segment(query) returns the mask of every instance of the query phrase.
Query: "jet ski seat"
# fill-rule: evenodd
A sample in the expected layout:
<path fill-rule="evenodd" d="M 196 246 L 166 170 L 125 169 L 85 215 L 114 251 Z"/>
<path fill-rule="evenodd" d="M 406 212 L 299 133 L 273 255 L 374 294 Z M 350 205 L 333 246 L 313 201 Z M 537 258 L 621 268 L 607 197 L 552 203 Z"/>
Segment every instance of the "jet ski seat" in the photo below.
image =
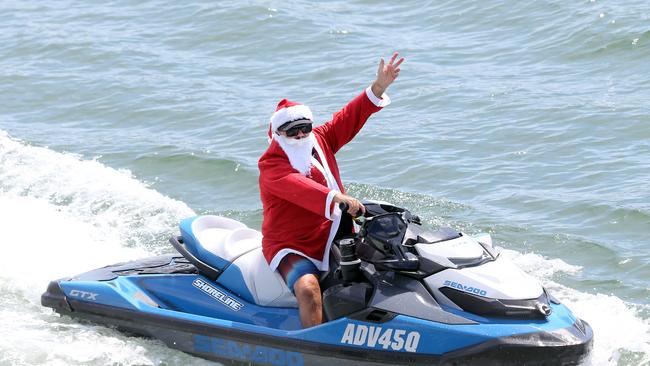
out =
<path fill-rule="evenodd" d="M 263 255 L 261 245 L 262 235 L 259 231 L 249 228 L 241 222 L 228 218 L 210 215 L 206 215 L 188 219 L 181 223 L 181 233 L 187 249 L 200 260 L 213 267 L 223 271 L 215 281 L 248 301 L 262 306 L 281 307 L 297 307 L 297 301 L 277 271 L 272 271 Z"/>
<path fill-rule="evenodd" d="M 196 239 L 196 248 L 200 255 L 206 253 L 201 253 L 203 249 L 229 262 L 229 257 L 226 253 L 225 246 L 225 242 L 233 232 L 247 229 L 246 225 L 235 220 L 223 217 L 207 215 L 197 218 L 192 222 L 191 229 Z M 216 264 L 217 268 L 221 268 L 225 264 L 220 261 L 210 264 Z M 228 253 L 232 255 L 236 253 Z M 209 263 L 214 261 L 209 261 Z"/>

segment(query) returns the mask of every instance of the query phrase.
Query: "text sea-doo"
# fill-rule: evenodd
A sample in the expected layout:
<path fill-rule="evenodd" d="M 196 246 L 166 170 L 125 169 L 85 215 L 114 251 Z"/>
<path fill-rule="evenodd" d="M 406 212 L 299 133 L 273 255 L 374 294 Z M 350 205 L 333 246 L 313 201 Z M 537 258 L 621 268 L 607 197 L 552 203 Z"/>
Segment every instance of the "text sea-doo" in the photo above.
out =
<path fill-rule="evenodd" d="M 214 216 L 200 216 L 187 219 L 180 223 L 181 236 L 172 238 L 171 243 L 181 255 L 166 255 L 104 267 L 80 275 L 51 282 L 42 297 L 42 304 L 62 314 L 115 326 L 120 329 L 162 340 L 169 346 L 201 357 L 235 365 L 463 365 L 566 365 L 577 364 L 590 351 L 593 335 L 590 326 L 576 317 L 537 282 L 506 259 L 492 245 L 489 234 L 472 237 L 447 228 L 431 232 L 422 228 L 417 217 L 406 210 L 385 203 L 370 202 L 364 217 L 357 219 L 361 229 L 357 235 L 337 239 L 332 251 L 330 271 L 322 277 L 325 324 L 301 330 L 296 300 L 277 273 L 271 271 L 262 254 L 260 233 L 232 219 Z"/>

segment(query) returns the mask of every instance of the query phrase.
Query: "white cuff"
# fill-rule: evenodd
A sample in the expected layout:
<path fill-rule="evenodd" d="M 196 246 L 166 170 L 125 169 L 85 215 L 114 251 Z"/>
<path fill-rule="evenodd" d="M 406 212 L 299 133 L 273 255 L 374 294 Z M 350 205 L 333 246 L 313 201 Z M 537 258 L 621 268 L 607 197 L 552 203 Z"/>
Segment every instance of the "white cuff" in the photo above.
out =
<path fill-rule="evenodd" d="M 381 99 L 376 96 L 372 91 L 371 86 L 369 86 L 366 90 L 366 94 L 369 99 L 375 106 L 383 108 L 383 107 L 387 106 L 392 102 L 386 93 L 383 93 Z"/>
<path fill-rule="evenodd" d="M 331 190 L 328 194 L 326 199 L 325 208 L 325 217 L 329 220 L 333 221 L 333 219 L 331 216 L 331 204 L 333 199 L 336 194 L 336 193 L 340 193 L 336 190 Z"/>

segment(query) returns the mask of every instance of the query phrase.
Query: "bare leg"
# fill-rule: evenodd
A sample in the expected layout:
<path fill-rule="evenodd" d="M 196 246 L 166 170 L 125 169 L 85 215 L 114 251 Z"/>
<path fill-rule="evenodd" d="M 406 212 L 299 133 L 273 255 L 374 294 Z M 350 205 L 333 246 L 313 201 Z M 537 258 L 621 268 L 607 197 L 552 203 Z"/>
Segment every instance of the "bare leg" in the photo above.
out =
<path fill-rule="evenodd" d="M 311 327 L 322 323 L 322 300 L 318 278 L 312 274 L 305 274 L 296 281 L 294 285 L 294 292 L 298 303 L 300 318 L 303 328 Z"/>

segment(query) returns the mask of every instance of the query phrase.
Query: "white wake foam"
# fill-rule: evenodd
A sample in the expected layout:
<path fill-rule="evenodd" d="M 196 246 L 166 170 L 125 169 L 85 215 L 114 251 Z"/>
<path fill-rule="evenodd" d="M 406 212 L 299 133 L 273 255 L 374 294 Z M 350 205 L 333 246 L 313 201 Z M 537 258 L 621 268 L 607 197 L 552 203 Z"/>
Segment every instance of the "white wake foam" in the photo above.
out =
<path fill-rule="evenodd" d="M 45 201 L 58 207 L 81 222 L 91 223 L 100 234 L 120 236 L 121 241 L 131 246 L 141 245 L 151 241 L 159 233 L 167 231 L 177 223 L 178 218 L 194 214 L 184 203 L 166 197 L 134 178 L 128 170 L 115 170 L 93 160 L 84 160 L 75 155 L 55 152 L 46 148 L 30 146 L 10 138 L 0 132 L 0 193 L 6 197 L 30 197 Z"/>
<path fill-rule="evenodd" d="M 31 146 L 10 138 L 0 131 L 0 273 L 0 334 L 9 335 L 0 342 L 0 364 L 21 365 L 156 365 L 161 361 L 182 364 L 204 362 L 164 347 L 160 342 L 129 337 L 108 328 L 81 323 L 56 315 L 50 310 L 40 306 L 40 297 L 51 280 L 76 274 L 112 263 L 130 260 L 169 250 L 164 237 L 175 231 L 179 220 L 195 213 L 184 203 L 168 198 L 135 179 L 128 171 L 118 171 L 95 161 L 82 159 L 75 155 L 60 153 L 44 148 Z"/>
<path fill-rule="evenodd" d="M 583 268 L 566 263 L 560 259 L 547 259 L 537 254 L 529 253 L 523 254 L 510 250 L 503 250 L 503 254 L 510 258 L 521 268 L 531 275 L 539 279 L 552 295 L 568 306 L 575 315 L 586 321 L 592 326 L 594 333 L 594 346 L 589 358 L 585 361 L 584 366 L 610 366 L 622 364 L 629 365 L 650 365 L 650 320 L 642 318 L 641 313 L 644 309 L 642 305 L 628 303 L 615 296 L 598 293 L 585 293 L 562 285 L 550 279 L 554 274 L 563 273 L 574 275 L 579 273 Z"/>

